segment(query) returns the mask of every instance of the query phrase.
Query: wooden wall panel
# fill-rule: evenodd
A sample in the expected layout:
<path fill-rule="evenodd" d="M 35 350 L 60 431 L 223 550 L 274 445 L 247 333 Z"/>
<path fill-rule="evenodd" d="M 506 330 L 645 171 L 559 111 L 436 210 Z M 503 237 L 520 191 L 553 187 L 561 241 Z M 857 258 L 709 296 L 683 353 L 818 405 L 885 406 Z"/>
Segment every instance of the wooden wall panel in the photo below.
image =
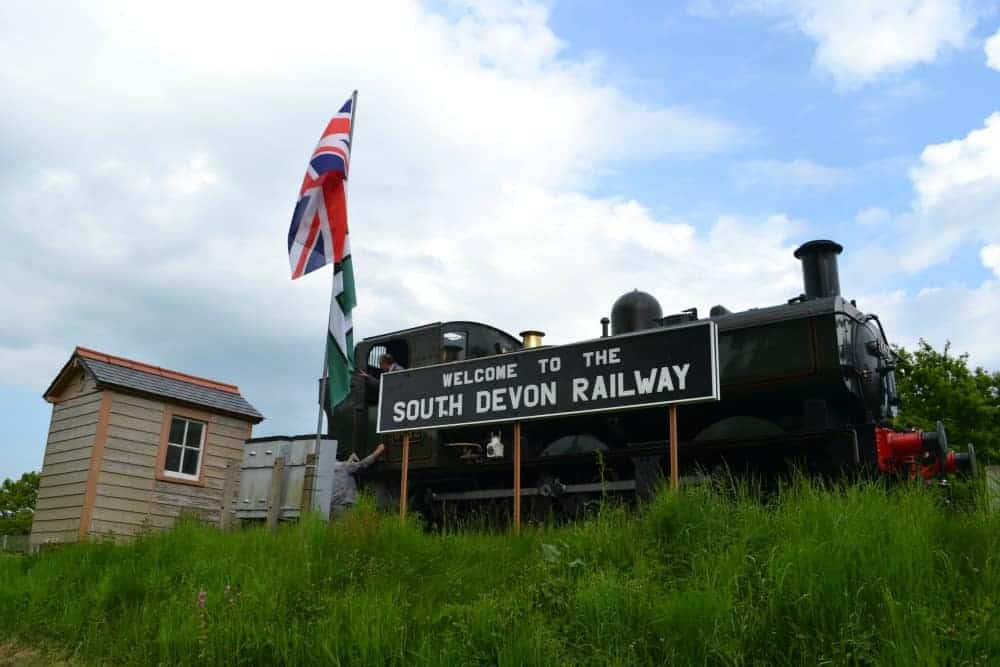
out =
<path fill-rule="evenodd" d="M 44 489 L 40 489 L 37 496 L 39 500 L 47 498 L 62 497 L 72 495 L 85 493 L 85 484 L 71 483 L 73 484 L 55 485 L 46 486 Z"/>
<path fill-rule="evenodd" d="M 120 485 L 104 484 L 98 484 L 97 489 L 97 498 L 115 498 L 139 501 L 148 503 L 150 497 L 150 493 L 149 489 L 137 489 Z"/>
<path fill-rule="evenodd" d="M 72 451 L 78 451 L 92 446 L 94 441 L 96 430 L 96 423 L 93 433 L 68 440 L 55 443 L 49 443 L 46 447 L 46 454 L 57 453 Z"/>
<path fill-rule="evenodd" d="M 32 544 L 39 544 L 46 543 L 50 540 L 34 540 L 36 528 L 42 535 L 52 532 L 73 531 L 74 536 L 78 534 L 80 523 L 80 517 L 78 511 L 72 519 L 40 519 L 36 516 L 33 520 Z"/>
<path fill-rule="evenodd" d="M 105 461 L 112 462 L 145 468 L 152 468 L 155 464 L 155 451 L 141 453 L 124 449 L 106 447 L 104 457 Z"/>
<path fill-rule="evenodd" d="M 89 470 L 90 458 L 79 457 L 73 460 L 56 463 L 47 463 L 43 465 L 43 469 L 47 475 L 52 476 L 54 480 L 55 477 L 66 473 Z"/>
<path fill-rule="evenodd" d="M 78 529 L 85 497 L 89 463 L 96 435 L 98 417 L 104 392 L 98 391 L 93 381 L 81 373 L 64 387 L 63 394 L 55 399 L 39 483 L 38 502 L 33 520 L 30 542 L 33 547 L 43 544 L 73 540 Z M 75 521 L 77 527 L 70 525 Z"/>
<path fill-rule="evenodd" d="M 94 393 L 75 399 L 66 400 L 58 404 L 58 415 L 54 417 L 56 421 L 68 418 L 74 418 L 86 414 L 94 414 L 98 411 L 101 398 L 101 393 L 95 391 Z"/>
<path fill-rule="evenodd" d="M 93 423 L 61 430 L 50 433 L 47 444 L 51 445 L 77 439 L 77 438 L 88 437 L 92 438 L 96 431 L 96 418 Z"/>
<path fill-rule="evenodd" d="M 110 413 L 100 478 L 91 526 L 92 532 L 100 533 L 114 527 L 123 531 L 123 535 L 133 535 L 137 530 L 164 528 L 170 525 L 184 512 L 192 512 L 211 521 L 218 521 L 227 464 L 231 462 L 241 464 L 243 441 L 250 433 L 249 424 L 235 419 L 167 403 L 159 403 L 140 397 L 116 393 Z M 179 415 L 207 420 L 208 424 L 202 462 L 204 474 L 200 485 L 156 477 L 158 457 L 161 451 L 165 420 L 175 412 Z"/>
<path fill-rule="evenodd" d="M 84 459 L 88 459 L 88 453 L 86 448 L 77 448 L 63 451 L 49 452 L 46 453 L 43 460 L 43 467 L 50 464 L 55 464 Z"/>
<path fill-rule="evenodd" d="M 51 495 L 44 497 L 39 497 L 36 503 L 36 516 L 40 512 L 50 509 L 60 509 L 70 507 L 75 508 L 79 516 L 79 510 L 82 505 L 85 496 L 84 492 L 75 494 L 57 495 L 55 496 Z"/>
<path fill-rule="evenodd" d="M 159 438 L 158 434 L 153 434 L 146 431 L 140 431 L 123 427 L 116 424 L 113 418 L 108 429 L 108 434 L 109 438 L 115 438 L 148 444 L 155 446 L 159 446 Z"/>

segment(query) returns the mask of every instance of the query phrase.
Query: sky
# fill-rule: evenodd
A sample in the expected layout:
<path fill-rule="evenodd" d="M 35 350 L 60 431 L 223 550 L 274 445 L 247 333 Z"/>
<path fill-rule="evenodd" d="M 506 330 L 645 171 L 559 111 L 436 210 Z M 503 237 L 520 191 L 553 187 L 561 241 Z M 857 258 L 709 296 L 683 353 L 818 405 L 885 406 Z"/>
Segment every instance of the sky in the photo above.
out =
<path fill-rule="evenodd" d="M 541 328 L 553 345 L 594 337 L 617 295 L 638 288 L 657 296 L 666 312 L 723 304 L 732 310 L 780 304 L 801 291 L 801 269 L 791 253 L 804 240 L 827 237 L 842 243 L 842 293 L 881 317 L 891 341 L 912 348 L 920 339 L 969 354 L 973 364 L 1000 370 L 1000 11 L 994 3 L 950 0 L 759 0 L 655 2 L 455 0 L 347 3 L 57 2 L 11 0 L 0 4 L 0 442 L 0 479 L 41 467 L 51 408 L 40 396 L 78 345 L 232 383 L 267 417 L 254 435 L 305 433 L 314 428 L 330 287 L 329 269 L 290 281 L 286 233 L 307 160 L 326 122 L 355 88 L 359 93 L 349 189 L 349 216 L 358 295 L 356 338 L 444 319 L 476 319 L 513 332 Z"/>

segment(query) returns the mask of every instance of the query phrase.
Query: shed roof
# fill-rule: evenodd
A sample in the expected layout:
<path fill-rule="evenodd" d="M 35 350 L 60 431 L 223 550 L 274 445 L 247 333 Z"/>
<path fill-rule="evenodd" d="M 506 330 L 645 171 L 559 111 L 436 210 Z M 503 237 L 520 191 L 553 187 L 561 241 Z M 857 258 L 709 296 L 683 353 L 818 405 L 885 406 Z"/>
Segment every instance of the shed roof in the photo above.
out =
<path fill-rule="evenodd" d="M 53 391 L 71 368 L 77 365 L 93 378 L 99 387 L 113 387 L 133 392 L 176 401 L 244 418 L 257 423 L 264 419 L 263 415 L 241 396 L 238 386 L 163 368 L 77 346 L 72 356 L 45 393 L 45 399 L 51 400 Z"/>

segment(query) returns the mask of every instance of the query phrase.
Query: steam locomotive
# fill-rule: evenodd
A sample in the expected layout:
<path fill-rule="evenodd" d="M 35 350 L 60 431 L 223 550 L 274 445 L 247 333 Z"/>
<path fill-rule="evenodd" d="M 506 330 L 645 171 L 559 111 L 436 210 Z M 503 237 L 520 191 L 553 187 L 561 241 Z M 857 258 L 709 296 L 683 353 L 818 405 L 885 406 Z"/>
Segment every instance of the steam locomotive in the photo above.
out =
<path fill-rule="evenodd" d="M 894 374 L 895 357 L 879 319 L 840 295 L 838 257 L 843 247 L 827 239 L 803 243 L 793 254 L 801 263 L 805 291 L 781 305 L 735 312 L 716 304 L 708 316 L 717 324 L 721 401 L 678 407 L 680 469 L 685 473 L 719 468 L 767 473 L 787 470 L 790 462 L 820 476 L 865 468 L 889 475 L 903 475 L 945 483 L 952 473 L 975 470 L 975 449 L 959 454 L 948 448 L 946 432 L 939 421 L 936 431 L 898 433 L 887 427 L 899 404 Z M 668 438 L 663 407 L 628 411 L 534 420 L 522 424 L 522 495 L 545 512 L 554 504 L 572 512 L 596 493 L 648 494 L 667 470 Z M 508 353 L 541 345 L 541 332 L 525 331 L 520 339 L 489 325 L 468 321 L 437 322 L 367 338 L 356 346 L 355 370 L 350 396 L 328 414 L 329 436 L 340 440 L 340 455 L 370 453 L 380 441 L 389 445 L 385 463 L 367 470 L 363 480 L 387 506 L 398 502 L 402 433 L 379 435 L 376 431 L 379 359 L 386 352 L 406 368 Z M 408 503 L 431 513 L 448 504 L 512 499 L 512 424 L 489 424 L 410 433 Z M 672 327 L 700 320 L 696 308 L 665 316 L 655 297 L 637 290 L 620 296 L 602 322 L 602 336 L 618 336 L 656 327 Z"/>

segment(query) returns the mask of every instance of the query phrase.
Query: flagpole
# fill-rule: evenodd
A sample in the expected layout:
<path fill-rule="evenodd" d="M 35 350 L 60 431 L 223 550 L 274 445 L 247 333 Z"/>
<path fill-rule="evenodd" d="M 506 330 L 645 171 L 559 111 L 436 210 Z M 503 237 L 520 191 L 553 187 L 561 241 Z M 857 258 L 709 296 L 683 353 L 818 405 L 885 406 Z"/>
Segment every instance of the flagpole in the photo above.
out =
<path fill-rule="evenodd" d="M 335 271 L 331 271 L 331 289 L 326 334 L 324 338 L 324 356 L 320 389 L 316 433 L 311 454 L 316 455 L 319 451 L 319 444 L 322 432 L 323 416 L 327 398 L 327 389 L 329 366 L 329 328 L 335 304 L 335 291 L 336 287 L 335 278 Z M 356 113 L 358 91 L 354 90 L 352 94 L 351 117 L 349 132 L 348 147 L 351 155 L 353 155 L 353 136 Z M 347 165 L 348 177 L 350 168 L 350 158 Z"/>

